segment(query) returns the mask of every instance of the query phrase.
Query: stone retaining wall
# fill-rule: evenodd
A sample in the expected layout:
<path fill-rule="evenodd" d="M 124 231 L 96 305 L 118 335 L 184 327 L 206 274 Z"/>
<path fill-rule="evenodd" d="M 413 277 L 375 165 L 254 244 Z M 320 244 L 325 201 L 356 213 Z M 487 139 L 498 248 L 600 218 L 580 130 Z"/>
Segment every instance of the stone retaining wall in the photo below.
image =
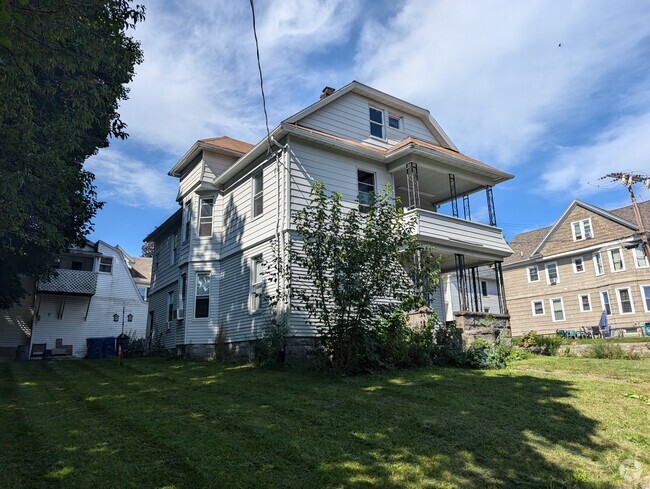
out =
<path fill-rule="evenodd" d="M 635 353 L 644 356 L 650 356 L 650 342 L 628 343 L 616 343 L 615 340 L 604 340 L 611 344 L 619 345 L 623 351 L 629 353 Z M 583 356 L 588 348 L 590 348 L 591 344 L 582 344 L 575 343 L 568 345 L 561 345 L 559 349 L 559 353 L 565 352 L 568 347 L 570 353 L 579 356 Z"/>
<path fill-rule="evenodd" d="M 463 343 L 467 346 L 474 342 L 478 338 L 482 338 L 490 342 L 499 341 L 510 341 L 512 337 L 510 323 L 510 316 L 506 314 L 495 314 L 470 311 L 460 311 L 454 313 L 456 325 L 457 328 L 462 330 L 462 335 Z"/>

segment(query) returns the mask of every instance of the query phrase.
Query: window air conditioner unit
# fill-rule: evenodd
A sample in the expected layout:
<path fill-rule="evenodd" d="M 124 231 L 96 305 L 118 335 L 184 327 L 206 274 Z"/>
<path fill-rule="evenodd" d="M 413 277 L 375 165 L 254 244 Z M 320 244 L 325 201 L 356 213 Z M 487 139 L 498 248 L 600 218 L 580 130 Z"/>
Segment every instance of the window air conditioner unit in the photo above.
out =
<path fill-rule="evenodd" d="M 550 285 L 556 285 L 557 283 L 557 278 L 551 278 L 550 281 Z"/>
<path fill-rule="evenodd" d="M 176 310 L 176 319 L 181 320 L 183 320 L 185 317 L 185 310 L 182 308 L 180 308 Z"/>

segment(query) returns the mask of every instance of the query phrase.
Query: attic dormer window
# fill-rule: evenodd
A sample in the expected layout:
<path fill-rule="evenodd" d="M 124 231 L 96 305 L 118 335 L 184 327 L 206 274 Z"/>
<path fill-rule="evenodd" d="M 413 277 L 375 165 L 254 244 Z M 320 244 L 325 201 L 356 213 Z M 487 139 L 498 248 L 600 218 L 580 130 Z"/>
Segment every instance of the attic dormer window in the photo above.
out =
<path fill-rule="evenodd" d="M 371 107 L 369 109 L 370 135 L 376 137 L 384 140 L 384 113 L 382 110 Z"/>
<path fill-rule="evenodd" d="M 591 224 L 591 219 L 590 218 L 579 221 L 573 222 L 571 223 L 574 241 L 579 241 L 589 239 L 591 239 L 593 236 Z"/>

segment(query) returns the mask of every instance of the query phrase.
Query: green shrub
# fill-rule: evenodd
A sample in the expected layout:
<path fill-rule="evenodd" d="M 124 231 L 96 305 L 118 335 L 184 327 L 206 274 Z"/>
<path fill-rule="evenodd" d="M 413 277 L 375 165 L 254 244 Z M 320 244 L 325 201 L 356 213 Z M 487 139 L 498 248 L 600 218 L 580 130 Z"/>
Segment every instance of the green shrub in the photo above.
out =
<path fill-rule="evenodd" d="M 467 366 L 471 368 L 488 369 L 504 368 L 506 366 L 507 358 L 510 353 L 510 345 L 501 345 L 499 342 L 491 343 L 481 338 L 477 338 L 470 346 L 467 350 L 465 355 L 466 357 L 465 361 Z"/>
<path fill-rule="evenodd" d="M 263 329 L 260 337 L 258 337 L 254 344 L 254 358 L 256 365 L 265 366 L 281 365 L 285 363 L 286 342 L 288 334 L 288 327 L 285 321 L 277 321 L 274 316 Z"/>
<path fill-rule="evenodd" d="M 530 332 L 518 339 L 518 345 L 532 353 L 547 355 L 553 356 L 557 354 L 560 347 L 563 341 L 561 337 L 557 336 L 540 336 L 534 331 L 530 331 Z"/>
<path fill-rule="evenodd" d="M 641 358 L 637 353 L 625 352 L 620 345 L 603 342 L 601 343 L 596 343 L 588 347 L 584 355 L 585 357 L 603 359 L 622 359 L 637 360 Z"/>

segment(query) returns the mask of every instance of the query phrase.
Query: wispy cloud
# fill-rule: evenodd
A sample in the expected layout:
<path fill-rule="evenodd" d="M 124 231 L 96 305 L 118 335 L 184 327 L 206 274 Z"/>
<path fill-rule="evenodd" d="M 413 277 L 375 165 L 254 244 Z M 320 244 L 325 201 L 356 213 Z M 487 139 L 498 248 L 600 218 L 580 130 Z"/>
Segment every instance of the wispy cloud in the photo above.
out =
<path fill-rule="evenodd" d="M 178 207 L 175 202 L 177 188 L 177 180 L 168 176 L 165 168 L 153 166 L 142 161 L 128 157 L 119 150 L 110 148 L 102 150 L 95 156 L 86 162 L 85 168 L 95 174 L 99 200 L 112 202 L 132 207 L 153 209 L 174 210 Z"/>

